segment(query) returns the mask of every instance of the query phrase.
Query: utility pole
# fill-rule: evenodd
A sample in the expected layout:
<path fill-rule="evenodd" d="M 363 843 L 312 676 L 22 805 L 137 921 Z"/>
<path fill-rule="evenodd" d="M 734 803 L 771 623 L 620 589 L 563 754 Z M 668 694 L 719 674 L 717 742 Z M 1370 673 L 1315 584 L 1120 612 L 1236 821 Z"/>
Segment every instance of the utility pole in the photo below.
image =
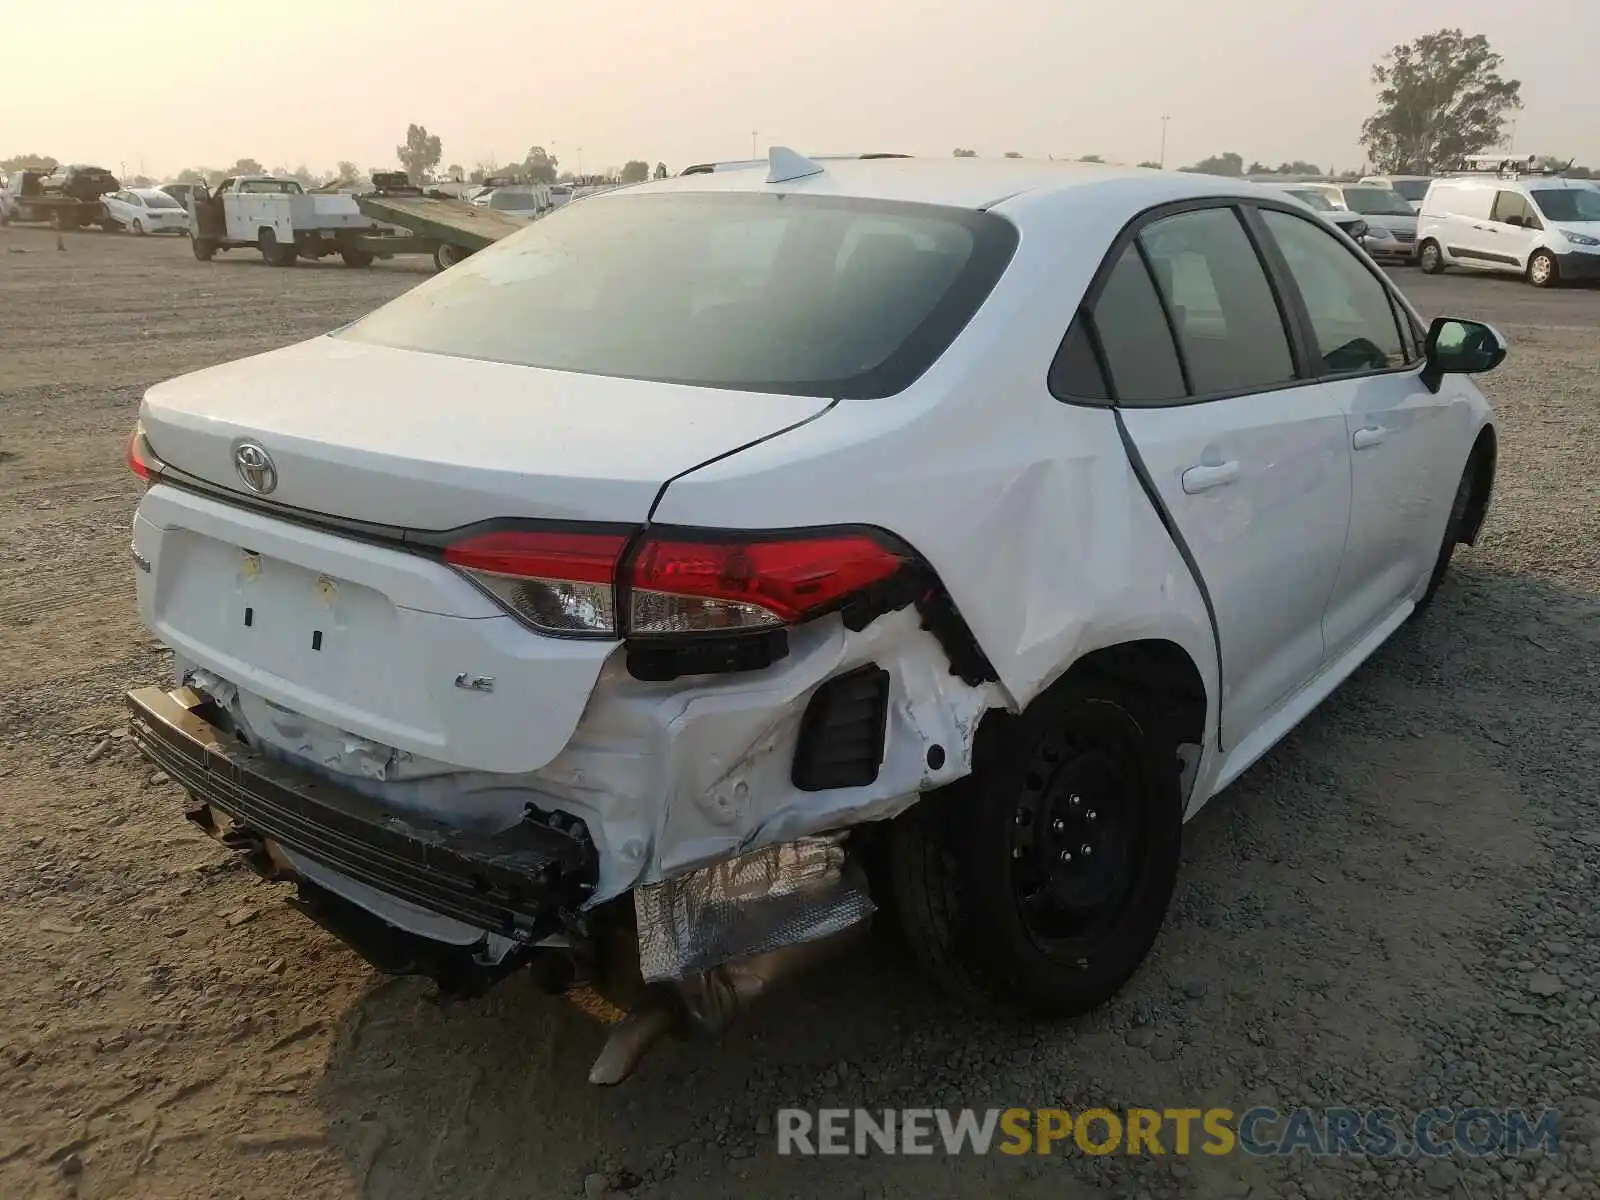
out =
<path fill-rule="evenodd" d="M 1160 152 L 1158 162 L 1161 169 L 1164 169 L 1167 137 L 1167 129 L 1170 116 L 1165 114 L 1161 116 L 1161 133 Z"/>
<path fill-rule="evenodd" d="M 754 159 L 758 157 L 757 144 L 758 134 L 758 130 L 751 130 L 751 158 Z"/>
<path fill-rule="evenodd" d="M 1508 153 L 1514 152 L 1515 146 L 1517 122 L 1517 118 L 1513 116 L 1510 121 L 1510 130 L 1507 148 Z"/>

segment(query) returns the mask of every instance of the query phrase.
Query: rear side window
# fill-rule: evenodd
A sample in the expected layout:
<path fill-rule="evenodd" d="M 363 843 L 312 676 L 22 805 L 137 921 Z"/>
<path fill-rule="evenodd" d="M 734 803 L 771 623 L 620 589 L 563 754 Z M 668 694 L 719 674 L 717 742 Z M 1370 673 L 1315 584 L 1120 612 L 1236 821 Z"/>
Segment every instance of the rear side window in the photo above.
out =
<path fill-rule="evenodd" d="M 1252 390 L 1289 383 L 1296 375 L 1284 321 L 1262 265 L 1237 214 L 1231 208 L 1213 208 L 1184 213 L 1153 222 L 1139 234 L 1175 328 L 1193 394 L 1199 396 Z"/>
<path fill-rule="evenodd" d="M 1460 216 L 1480 220 L 1489 218 L 1495 193 L 1487 187 L 1445 183 L 1436 183 L 1428 194 L 1424 210 L 1429 213 Z"/>
<path fill-rule="evenodd" d="M 881 397 L 899 392 L 935 362 L 982 304 L 1009 262 L 1017 242 L 1015 227 L 995 214 L 926 205 L 777 193 L 623 193 L 567 206 L 391 302 L 335 336 L 405 349 L 567 371 L 741 390 L 845 398 Z"/>
<path fill-rule="evenodd" d="M 1490 220 L 1503 223 L 1517 223 L 1525 226 L 1538 224 L 1531 205 L 1521 193 L 1505 190 L 1496 193 Z"/>
<path fill-rule="evenodd" d="M 1183 399 L 1187 393 L 1183 373 L 1159 297 L 1137 247 L 1129 245 L 1114 265 L 1094 306 L 1092 318 L 1117 400 L 1126 404 L 1151 404 Z"/>
<path fill-rule="evenodd" d="M 1262 218 L 1287 263 L 1311 320 L 1323 372 L 1336 375 L 1403 367 L 1407 358 L 1387 288 L 1353 253 L 1327 231 L 1311 221 L 1278 210 L 1262 210 Z"/>

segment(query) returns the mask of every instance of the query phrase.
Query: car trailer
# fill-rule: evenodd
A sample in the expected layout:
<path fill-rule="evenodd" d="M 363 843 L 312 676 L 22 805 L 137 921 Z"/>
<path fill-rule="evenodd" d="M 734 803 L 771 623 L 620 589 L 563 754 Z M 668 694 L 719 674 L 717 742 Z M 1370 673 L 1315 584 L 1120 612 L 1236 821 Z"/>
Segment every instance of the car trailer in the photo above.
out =
<path fill-rule="evenodd" d="M 355 198 L 362 213 L 381 223 L 409 231 L 410 237 L 389 239 L 396 243 L 405 242 L 407 248 L 388 251 L 392 253 L 430 253 L 437 271 L 443 271 L 473 253 L 527 226 L 499 212 L 440 194 L 428 195 L 422 188 L 411 185 L 404 172 L 374 174 L 375 191 Z"/>

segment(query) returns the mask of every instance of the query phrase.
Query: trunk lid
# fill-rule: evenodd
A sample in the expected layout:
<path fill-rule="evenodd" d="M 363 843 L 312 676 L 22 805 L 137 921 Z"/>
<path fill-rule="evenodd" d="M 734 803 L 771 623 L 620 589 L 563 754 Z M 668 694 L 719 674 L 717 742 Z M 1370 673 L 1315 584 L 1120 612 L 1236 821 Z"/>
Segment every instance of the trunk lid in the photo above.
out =
<path fill-rule="evenodd" d="M 642 523 L 662 485 L 673 476 L 804 421 L 827 408 L 827 399 L 731 391 L 580 374 L 389 348 L 322 337 L 295 346 L 197 372 L 149 389 L 141 406 L 141 420 L 154 453 L 178 469 L 243 495 L 254 495 L 235 464 L 240 442 L 253 440 L 270 456 L 276 480 L 266 500 L 313 513 L 393 526 L 439 530 L 505 517 Z"/>

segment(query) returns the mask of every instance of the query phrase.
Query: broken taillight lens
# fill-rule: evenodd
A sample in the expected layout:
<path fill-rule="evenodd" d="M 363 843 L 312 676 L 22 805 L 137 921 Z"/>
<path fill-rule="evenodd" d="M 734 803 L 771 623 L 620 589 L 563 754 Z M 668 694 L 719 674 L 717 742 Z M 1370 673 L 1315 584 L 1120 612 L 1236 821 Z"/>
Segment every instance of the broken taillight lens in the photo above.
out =
<path fill-rule="evenodd" d="M 625 534 L 502 530 L 475 535 L 444 549 L 443 560 L 462 571 L 525 623 L 542 632 L 570 636 L 616 636 L 615 580 L 617 562 L 628 540 Z"/>
<path fill-rule="evenodd" d="M 510 529 L 473 535 L 444 549 L 443 560 L 465 573 L 517 617 L 540 632 L 564 636 L 628 636 L 653 638 L 765 631 L 795 625 L 841 607 L 855 595 L 898 574 L 910 561 L 908 554 L 870 532 L 855 531 L 750 535 L 657 530 L 645 532 L 630 551 L 628 534 Z"/>

